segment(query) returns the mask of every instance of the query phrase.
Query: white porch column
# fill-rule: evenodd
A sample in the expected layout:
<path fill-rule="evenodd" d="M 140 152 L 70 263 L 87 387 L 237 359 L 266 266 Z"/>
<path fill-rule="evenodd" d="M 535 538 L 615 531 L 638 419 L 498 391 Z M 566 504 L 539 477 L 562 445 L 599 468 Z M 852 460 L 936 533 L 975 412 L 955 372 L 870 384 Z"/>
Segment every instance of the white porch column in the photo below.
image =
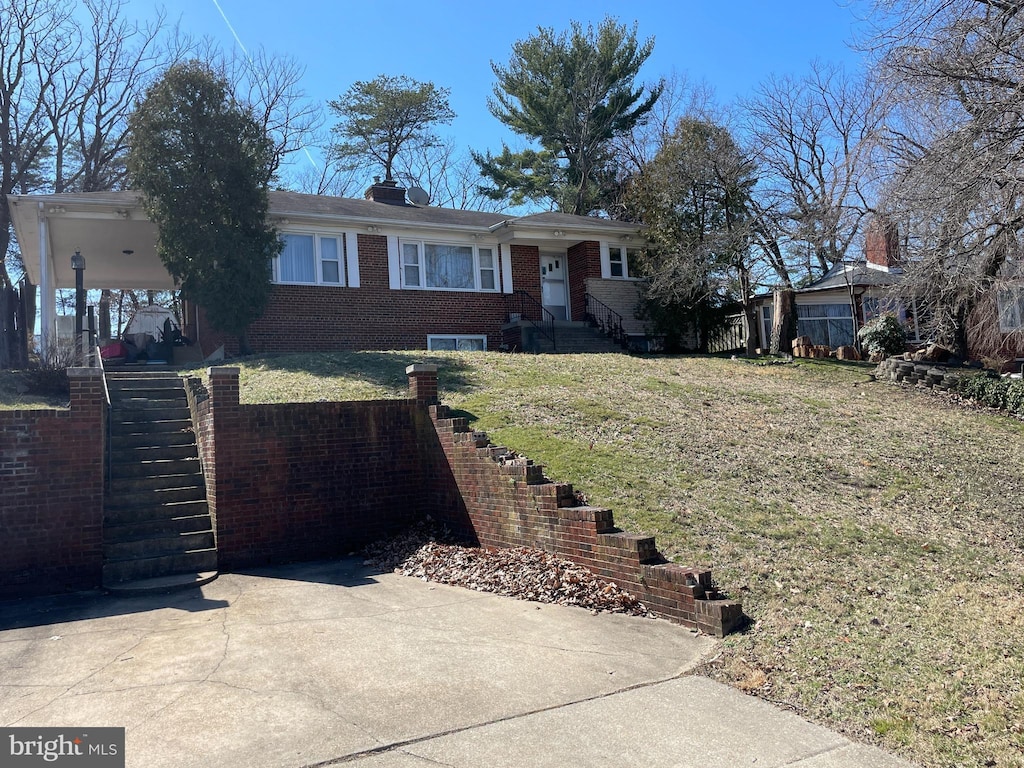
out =
<path fill-rule="evenodd" d="M 40 276 L 39 291 L 41 353 L 44 359 L 51 353 L 52 347 L 56 342 L 55 333 L 56 311 L 56 293 L 53 283 L 48 238 L 48 227 L 43 203 L 39 203 L 38 225 L 39 247 L 39 272 Z"/>

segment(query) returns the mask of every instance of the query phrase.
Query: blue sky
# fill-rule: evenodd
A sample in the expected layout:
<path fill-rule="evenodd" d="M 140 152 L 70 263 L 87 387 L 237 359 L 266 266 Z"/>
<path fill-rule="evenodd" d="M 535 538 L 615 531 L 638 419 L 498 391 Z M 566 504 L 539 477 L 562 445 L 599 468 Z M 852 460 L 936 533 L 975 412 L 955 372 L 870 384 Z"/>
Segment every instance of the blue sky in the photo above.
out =
<path fill-rule="evenodd" d="M 867 6 L 860 0 L 674 0 L 622 2 L 550 0 L 513 0 L 509 2 L 478 2 L 345 0 L 175 0 L 165 4 L 169 16 L 191 35 L 212 37 L 226 47 L 237 45 L 225 17 L 243 45 L 250 48 L 262 46 L 271 52 L 289 54 L 307 69 L 303 85 L 309 97 L 321 102 L 339 96 L 353 81 L 371 79 L 380 74 L 405 75 L 451 89 L 450 102 L 458 117 L 448 131 L 465 148 L 497 150 L 510 136 L 486 108 L 494 81 L 489 62 L 507 63 L 512 44 L 544 25 L 565 30 L 572 19 L 597 24 L 608 14 L 630 24 L 637 21 L 640 38 L 655 37 L 654 51 L 643 71 L 644 79 L 653 80 L 674 70 L 695 81 L 704 80 L 712 86 L 720 104 L 744 96 L 769 75 L 802 75 L 814 58 L 856 67 L 859 57 L 846 46 Z M 149 0 L 129 0 L 128 11 L 141 19 L 153 15 L 156 4 Z"/>

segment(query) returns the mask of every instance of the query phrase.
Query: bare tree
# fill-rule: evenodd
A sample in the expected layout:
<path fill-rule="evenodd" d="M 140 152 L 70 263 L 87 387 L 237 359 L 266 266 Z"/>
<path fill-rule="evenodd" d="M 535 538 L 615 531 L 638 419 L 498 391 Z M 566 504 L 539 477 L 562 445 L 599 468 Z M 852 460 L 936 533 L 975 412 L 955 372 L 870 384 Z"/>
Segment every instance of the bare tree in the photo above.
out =
<path fill-rule="evenodd" d="M 503 202 L 494 200 L 480 192 L 479 187 L 482 181 L 478 166 L 468 152 L 459 150 L 454 140 L 450 137 L 439 139 L 435 144 L 416 147 L 397 156 L 395 166 L 395 177 L 408 186 L 419 186 L 427 192 L 431 205 L 465 210 L 494 211 L 502 210 Z"/>
<path fill-rule="evenodd" d="M 886 104 L 877 81 L 867 77 L 852 77 L 837 67 L 815 64 L 805 78 L 773 78 L 761 85 L 755 97 L 742 103 L 749 147 L 759 163 L 759 182 L 751 203 L 753 241 L 777 278 L 771 351 L 783 351 L 796 331 L 792 316 L 793 288 L 797 280 L 822 274 L 847 258 L 851 248 L 859 242 L 865 217 L 870 213 L 877 190 L 876 167 L 879 131 L 884 123 Z"/>
<path fill-rule="evenodd" d="M 271 54 L 261 47 L 241 57 L 234 52 L 225 53 L 207 41 L 207 50 L 202 55 L 231 85 L 234 98 L 247 108 L 273 143 L 274 159 L 271 170 L 275 177 L 280 177 L 288 160 L 294 160 L 287 174 L 289 185 L 303 186 L 303 182 L 318 166 L 311 153 L 312 148 L 329 144 L 324 129 L 325 118 L 322 106 L 310 100 L 300 85 L 306 69 L 291 56 Z"/>
<path fill-rule="evenodd" d="M 931 312 L 933 336 L 962 355 L 967 353 L 968 320 L 974 310 L 1007 283 L 1021 278 L 1021 247 L 1024 236 L 1024 54 L 1024 3 L 995 0 L 879 0 L 876 5 L 880 27 L 873 42 L 880 74 L 890 85 L 900 104 L 899 119 L 891 120 L 886 136 L 894 167 L 884 195 L 884 208 L 899 225 L 907 257 L 905 287 Z"/>

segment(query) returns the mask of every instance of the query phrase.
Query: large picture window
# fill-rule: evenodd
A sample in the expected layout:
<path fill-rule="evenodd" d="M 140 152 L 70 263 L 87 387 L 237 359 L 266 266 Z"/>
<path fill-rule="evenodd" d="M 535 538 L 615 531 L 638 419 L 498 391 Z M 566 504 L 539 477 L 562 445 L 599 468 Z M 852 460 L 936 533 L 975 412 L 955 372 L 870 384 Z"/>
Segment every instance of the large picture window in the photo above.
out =
<path fill-rule="evenodd" d="M 283 244 L 282 252 L 273 260 L 273 281 L 279 283 L 345 286 L 345 274 L 344 236 L 313 233 L 285 233 L 280 236 Z"/>
<path fill-rule="evenodd" d="M 833 348 L 854 344 L 853 319 L 850 304 L 796 304 L 798 323 L 798 334 L 810 337 L 813 345 L 827 345 Z"/>
<path fill-rule="evenodd" d="M 421 288 L 441 290 L 480 291 L 496 291 L 498 287 L 496 254 L 493 248 L 459 244 L 432 243 L 424 241 L 402 240 L 400 249 L 402 262 L 402 285 L 406 288 Z"/>

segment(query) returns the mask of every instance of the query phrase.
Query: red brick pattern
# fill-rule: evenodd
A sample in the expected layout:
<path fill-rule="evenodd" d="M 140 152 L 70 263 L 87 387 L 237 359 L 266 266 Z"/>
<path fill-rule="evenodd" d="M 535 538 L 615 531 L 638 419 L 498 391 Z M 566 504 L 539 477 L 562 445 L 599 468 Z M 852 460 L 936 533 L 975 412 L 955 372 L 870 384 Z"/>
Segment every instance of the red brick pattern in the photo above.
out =
<path fill-rule="evenodd" d="M 106 398 L 101 371 L 74 368 L 69 371 L 71 408 L 65 411 L 35 410 L 0 412 L 0 596 L 5 597 L 50 593 L 95 586 L 101 582 Z"/>
<path fill-rule="evenodd" d="M 485 433 L 469 431 L 465 418 L 452 418 L 448 408 L 440 404 L 429 409 L 443 458 L 432 472 L 435 516 L 453 528 L 474 537 L 483 547 L 534 547 L 578 563 L 633 593 L 655 613 L 721 637 L 737 628 L 744 621 L 740 604 L 722 599 L 714 589 L 710 571 L 666 563 L 657 551 L 654 538 L 622 532 L 615 527 L 611 510 L 576 504 L 572 485 L 548 481 L 539 465 L 491 445 Z"/>
<path fill-rule="evenodd" d="M 426 349 L 428 334 L 486 334 L 489 349 L 497 349 L 501 342 L 501 328 L 508 318 L 506 294 L 431 290 L 394 290 L 389 287 L 386 236 L 360 234 L 358 238 L 360 265 L 360 288 L 319 286 L 273 285 L 270 302 L 262 317 L 252 323 L 248 332 L 248 341 L 253 351 L 271 353 L 379 349 Z M 512 246 L 514 287 L 527 290 L 540 300 L 539 258 L 536 247 Z M 202 316 L 200 338 L 204 353 L 209 354 L 223 343 L 228 354 L 238 354 L 237 338 L 215 331 Z M 514 254 L 523 250 L 532 252 L 529 270 Z"/>
<path fill-rule="evenodd" d="M 410 525 L 423 514 L 420 492 L 425 482 L 419 433 L 426 418 L 414 401 L 238 405 L 238 369 L 214 368 L 210 370 L 209 398 L 199 403 L 200 438 L 207 476 L 208 501 L 215 519 L 219 564 L 224 569 L 343 555 Z"/>
<path fill-rule="evenodd" d="M 585 319 L 587 278 L 601 278 L 600 244 L 595 241 L 583 241 L 567 249 L 567 259 L 570 299 L 572 310 L 572 320 L 581 321 Z"/>

